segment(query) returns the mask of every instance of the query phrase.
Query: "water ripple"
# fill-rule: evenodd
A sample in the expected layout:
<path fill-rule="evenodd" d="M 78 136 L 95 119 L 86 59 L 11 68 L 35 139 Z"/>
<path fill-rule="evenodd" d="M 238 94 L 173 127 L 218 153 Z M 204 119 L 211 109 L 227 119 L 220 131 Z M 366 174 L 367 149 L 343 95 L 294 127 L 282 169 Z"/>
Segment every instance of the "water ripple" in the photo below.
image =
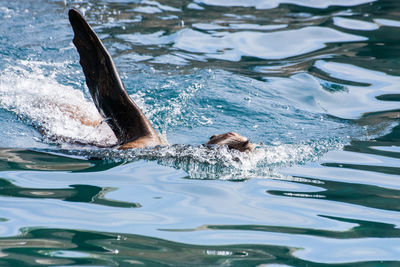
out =
<path fill-rule="evenodd" d="M 137 1 L 125 0 L 81 1 L 49 0 L 0 1 L 0 180 L 0 266 L 72 265 L 77 266 L 264 266 L 273 265 L 308 266 L 399 266 L 399 189 L 400 131 L 399 86 L 400 64 L 398 48 L 399 9 L 398 0 L 259 0 L 177 0 Z M 73 35 L 67 14 L 69 8 L 76 8 L 87 18 L 113 57 L 129 94 L 145 113 L 168 146 L 126 151 L 97 147 L 115 144 L 115 138 L 106 124 L 95 127 L 83 125 L 61 107 L 72 105 L 83 118 L 95 120 L 100 118 L 90 98 L 72 39 Z M 233 152 L 221 147 L 203 145 L 212 134 L 235 131 L 249 138 L 257 146 L 253 154 Z"/>

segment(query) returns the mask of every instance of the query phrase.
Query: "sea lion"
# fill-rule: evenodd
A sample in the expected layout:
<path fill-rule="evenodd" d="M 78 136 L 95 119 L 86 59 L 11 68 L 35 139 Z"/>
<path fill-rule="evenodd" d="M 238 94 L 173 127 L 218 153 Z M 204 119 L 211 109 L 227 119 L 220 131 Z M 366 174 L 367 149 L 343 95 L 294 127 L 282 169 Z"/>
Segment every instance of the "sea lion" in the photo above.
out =
<path fill-rule="evenodd" d="M 234 132 L 227 132 L 229 133 L 222 134 L 218 134 L 211 136 L 209 141 L 205 144 L 211 144 L 224 145 L 228 146 L 229 149 L 234 149 L 238 150 L 242 152 L 248 151 L 252 151 L 254 150 L 254 146 L 247 138 L 240 135 Z"/>
<path fill-rule="evenodd" d="M 77 49 L 80 56 L 80 62 L 86 79 L 86 83 L 96 107 L 100 114 L 111 128 L 118 140 L 119 149 L 141 148 L 162 145 L 161 140 L 149 121 L 139 108 L 128 95 L 112 59 L 110 55 L 101 41 L 91 27 L 79 12 L 74 9 L 69 9 L 69 19 L 74 32 L 73 42 Z M 241 151 L 253 151 L 253 146 L 248 139 L 236 133 L 231 132 L 218 135 L 213 135 L 206 144 L 226 145 L 231 149 L 235 149 Z"/>

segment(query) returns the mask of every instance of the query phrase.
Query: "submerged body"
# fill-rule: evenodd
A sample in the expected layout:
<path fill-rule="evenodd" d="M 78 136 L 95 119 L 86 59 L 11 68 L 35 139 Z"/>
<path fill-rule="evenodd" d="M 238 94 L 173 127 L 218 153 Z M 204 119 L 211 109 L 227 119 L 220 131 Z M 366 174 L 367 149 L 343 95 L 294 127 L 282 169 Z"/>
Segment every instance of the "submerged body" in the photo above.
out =
<path fill-rule="evenodd" d="M 81 65 L 86 78 L 86 83 L 96 107 L 102 117 L 111 128 L 118 140 L 119 149 L 125 149 L 151 147 L 163 144 L 157 133 L 152 126 L 150 122 L 139 108 L 128 95 L 126 91 L 111 57 L 99 38 L 90 26 L 77 10 L 71 9 L 69 12 L 69 19 L 74 32 L 74 37 L 73 42 L 79 52 Z M 253 146 L 248 139 L 236 133 L 229 132 L 225 134 L 213 135 L 206 144 L 226 145 L 231 149 L 235 149 L 243 152 L 253 150 Z M 85 124 L 94 122 L 88 122 L 81 118 L 81 122 Z"/>

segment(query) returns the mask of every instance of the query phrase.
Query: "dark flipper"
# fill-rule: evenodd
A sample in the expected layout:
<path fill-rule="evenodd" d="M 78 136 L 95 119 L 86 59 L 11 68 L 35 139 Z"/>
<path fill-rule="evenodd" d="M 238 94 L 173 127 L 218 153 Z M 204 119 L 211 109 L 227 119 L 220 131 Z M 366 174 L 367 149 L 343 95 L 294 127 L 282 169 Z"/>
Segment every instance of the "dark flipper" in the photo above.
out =
<path fill-rule="evenodd" d="M 158 137 L 147 118 L 128 95 L 121 80 L 111 57 L 102 43 L 95 33 L 78 11 L 71 9 L 69 12 L 69 19 L 75 35 L 73 41 L 80 55 L 80 62 L 86 78 L 86 82 L 94 102 L 99 112 L 114 132 L 120 144 L 123 144 L 135 140 L 140 137 L 151 136 L 158 139 Z"/>

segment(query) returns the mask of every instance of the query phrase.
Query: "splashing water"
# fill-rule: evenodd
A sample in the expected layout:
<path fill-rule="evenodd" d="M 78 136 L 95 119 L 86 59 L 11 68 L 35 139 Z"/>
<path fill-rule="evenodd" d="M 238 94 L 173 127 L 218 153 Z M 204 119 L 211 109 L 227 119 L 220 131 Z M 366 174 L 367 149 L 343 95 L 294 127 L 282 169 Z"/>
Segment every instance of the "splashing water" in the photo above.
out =
<path fill-rule="evenodd" d="M 100 123 L 101 118 L 92 102 L 87 99 L 82 91 L 58 82 L 56 74 L 66 68 L 68 63 L 47 63 L 35 61 L 19 61 L 14 66 L 10 66 L 0 73 L 0 107 L 14 113 L 23 120 L 28 122 L 40 131 L 46 142 L 58 144 L 66 155 L 79 155 L 89 158 L 97 158 L 110 161 L 133 161 L 143 159 L 156 161 L 160 164 L 185 170 L 191 178 L 204 179 L 245 179 L 256 176 L 280 176 L 273 171 L 277 167 L 298 164 L 318 159 L 322 154 L 332 149 L 339 149 L 347 140 L 342 137 L 325 139 L 312 142 L 302 142 L 298 144 L 284 144 L 268 145 L 258 144 L 254 153 L 250 154 L 229 150 L 225 147 L 198 145 L 178 145 L 123 151 L 111 148 L 101 149 L 92 146 L 107 147 L 115 146 L 117 142 L 115 135 L 106 123 Z M 163 105 L 156 103 L 154 109 L 145 103 L 145 94 L 139 91 L 131 96 L 151 120 L 155 121 L 163 139 L 166 140 L 166 129 L 179 123 L 187 124 L 196 120 L 201 125 L 201 114 L 185 120 L 179 117 L 185 117 L 183 109 L 194 96 L 204 85 L 199 82 L 186 87 L 176 96 L 170 99 Z M 168 80 L 161 88 L 164 89 L 178 85 Z M 85 125 L 82 121 L 96 122 L 91 125 Z M 45 70 L 46 66 L 54 69 L 48 73 Z"/>
<path fill-rule="evenodd" d="M 20 61 L 16 66 L 10 67 L 1 72 L 0 77 L 0 107 L 17 114 L 21 119 L 26 120 L 38 128 L 48 141 L 54 141 L 61 146 L 65 142 L 69 142 L 107 146 L 115 145 L 116 139 L 110 128 L 104 122 L 96 126 L 83 125 L 79 118 L 85 118 L 90 121 L 101 121 L 101 118 L 96 109 L 93 103 L 87 100 L 82 92 L 71 87 L 60 84 L 54 79 L 54 73 L 46 77 L 41 68 L 46 63 L 40 62 L 24 61 Z M 59 67 L 63 67 L 62 63 Z"/>
<path fill-rule="evenodd" d="M 165 265 L 170 266 L 214 265 L 251 266 L 283 265 L 298 266 L 397 266 L 400 261 L 399 246 L 399 212 L 400 142 L 399 111 L 400 55 L 396 40 L 400 26 L 398 1 L 376 0 L 249 0 L 127 1 L 123 0 L 47 1 L 0 1 L 0 120 L 0 192 L 1 266 L 83 266 Z M 170 146 L 122 151 L 83 144 L 113 144 L 114 136 L 105 123 L 97 127 L 82 124 L 81 118 L 96 122 L 100 119 L 87 91 L 78 54 L 72 42 L 73 32 L 68 21 L 68 8 L 79 9 L 96 31 L 113 58 L 128 92 L 159 132 L 168 137 Z M 202 145 L 211 135 L 230 131 L 237 132 L 257 144 L 253 154 L 230 151 L 223 147 Z M 74 116 L 64 107 L 73 106 Z"/>
<path fill-rule="evenodd" d="M 282 178 L 282 175 L 274 171 L 275 167 L 290 166 L 316 160 L 329 150 L 342 148 L 344 142 L 339 140 L 333 141 L 323 141 L 306 144 L 299 144 L 295 145 L 287 144 L 273 146 L 265 145 L 258 145 L 253 153 L 244 153 L 229 149 L 225 146 L 209 145 L 185 145 L 159 146 L 154 148 L 134 149 L 124 151 L 113 149 L 77 149 L 62 150 L 63 154 L 76 155 L 91 159 L 99 159 L 106 160 L 110 162 L 121 162 L 141 160 L 153 160 L 162 165 L 184 170 L 190 178 L 201 179 L 241 180 L 253 177 L 269 177 Z"/>

